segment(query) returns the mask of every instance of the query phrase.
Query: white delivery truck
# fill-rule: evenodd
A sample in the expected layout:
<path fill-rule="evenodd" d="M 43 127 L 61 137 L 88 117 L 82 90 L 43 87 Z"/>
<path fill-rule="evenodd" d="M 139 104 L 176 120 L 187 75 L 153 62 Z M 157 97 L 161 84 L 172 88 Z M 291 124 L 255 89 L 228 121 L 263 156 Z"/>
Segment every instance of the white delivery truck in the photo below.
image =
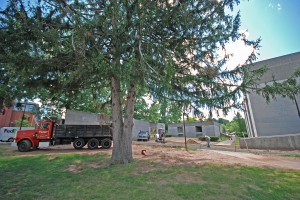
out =
<path fill-rule="evenodd" d="M 3 127 L 1 128 L 0 129 L 0 141 L 5 142 L 13 142 L 15 137 L 16 137 L 16 134 L 19 129 L 20 131 L 20 127 Z M 34 127 L 22 127 L 21 130 L 30 130 L 34 129 Z"/>

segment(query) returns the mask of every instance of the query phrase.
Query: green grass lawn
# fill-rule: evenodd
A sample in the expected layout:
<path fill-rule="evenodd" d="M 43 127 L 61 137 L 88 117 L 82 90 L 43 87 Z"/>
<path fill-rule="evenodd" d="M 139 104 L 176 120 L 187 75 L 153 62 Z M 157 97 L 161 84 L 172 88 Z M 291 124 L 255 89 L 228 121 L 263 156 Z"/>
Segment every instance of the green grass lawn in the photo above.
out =
<path fill-rule="evenodd" d="M 55 200 L 66 199 L 78 200 L 87 199 L 110 199 L 114 200 L 118 199 L 147 199 L 151 200 L 156 199 L 200 199 L 211 200 L 220 199 L 225 200 L 244 199 L 242 200 L 252 199 L 256 200 L 260 199 L 264 200 L 268 199 L 272 200 L 277 199 L 291 200 L 300 199 L 300 171 L 264 169 L 253 167 L 208 165 L 198 166 L 164 166 L 163 163 L 155 163 L 148 161 L 136 161 L 127 165 L 117 166 L 108 166 L 105 164 L 110 158 L 101 154 L 91 155 L 83 155 L 77 154 L 57 155 L 14 156 L 14 155 L 7 156 L 0 150 L 0 199 L 6 200 L 21 199 L 27 200 L 34 199 L 42 200 L 51 199 Z"/>

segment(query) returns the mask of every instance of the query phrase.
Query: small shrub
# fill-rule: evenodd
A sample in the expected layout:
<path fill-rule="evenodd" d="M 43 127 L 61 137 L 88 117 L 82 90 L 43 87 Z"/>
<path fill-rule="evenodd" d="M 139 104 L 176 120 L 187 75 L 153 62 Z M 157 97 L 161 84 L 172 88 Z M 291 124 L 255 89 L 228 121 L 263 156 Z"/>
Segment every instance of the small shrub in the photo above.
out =
<path fill-rule="evenodd" d="M 218 141 L 219 139 L 219 137 L 215 136 L 211 136 L 210 139 L 211 137 L 211 141 Z"/>
<path fill-rule="evenodd" d="M 248 137 L 248 134 L 246 133 L 239 133 L 235 135 L 242 138 L 244 137 Z"/>
<path fill-rule="evenodd" d="M 218 141 L 219 139 L 219 137 L 215 136 L 210 136 L 210 141 L 214 142 L 212 141 Z M 200 139 L 198 140 L 202 141 L 206 141 L 206 138 L 203 136 L 202 136 L 198 138 Z"/>

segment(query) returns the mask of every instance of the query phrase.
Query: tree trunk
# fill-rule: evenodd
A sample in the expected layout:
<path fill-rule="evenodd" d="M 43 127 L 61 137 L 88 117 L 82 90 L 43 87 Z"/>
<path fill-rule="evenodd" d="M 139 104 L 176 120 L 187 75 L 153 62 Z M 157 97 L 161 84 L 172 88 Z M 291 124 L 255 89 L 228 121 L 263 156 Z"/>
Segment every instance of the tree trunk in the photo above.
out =
<path fill-rule="evenodd" d="M 134 109 L 136 90 L 136 84 L 131 84 L 130 88 L 128 92 L 126 104 L 125 115 L 123 132 L 124 134 L 124 142 L 125 156 L 128 160 L 129 162 L 133 160 L 132 153 L 132 133 L 133 123 Z"/>
<path fill-rule="evenodd" d="M 127 164 L 133 160 L 132 153 L 132 132 L 133 122 L 134 108 L 136 89 L 136 85 L 132 84 L 128 92 L 125 112 L 124 122 L 123 124 L 122 111 L 121 100 L 120 81 L 118 77 L 113 77 L 111 85 L 112 95 L 112 107 L 113 129 L 113 148 L 111 160 L 111 164 Z"/>
<path fill-rule="evenodd" d="M 126 161 L 123 155 L 122 141 L 123 129 L 123 125 L 121 101 L 120 97 L 121 95 L 120 81 L 118 77 L 112 77 L 111 87 L 112 101 L 112 115 L 113 125 L 112 129 L 113 135 L 113 149 L 112 153 L 111 162 L 113 164 L 119 164 L 126 163 L 129 161 Z"/>

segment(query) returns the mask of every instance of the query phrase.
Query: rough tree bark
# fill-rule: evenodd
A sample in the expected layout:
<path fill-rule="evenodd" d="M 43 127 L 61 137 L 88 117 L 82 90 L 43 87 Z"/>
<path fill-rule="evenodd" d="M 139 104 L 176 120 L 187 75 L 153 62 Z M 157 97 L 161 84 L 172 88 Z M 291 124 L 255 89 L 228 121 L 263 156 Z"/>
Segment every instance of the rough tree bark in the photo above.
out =
<path fill-rule="evenodd" d="M 111 162 L 113 164 L 122 164 L 120 163 L 125 162 L 127 161 L 122 161 L 123 156 L 122 145 L 121 147 L 122 142 L 123 128 L 122 130 L 123 124 L 121 109 L 121 101 L 120 96 L 121 90 L 120 85 L 120 81 L 118 77 L 112 77 L 111 84 L 112 104 L 112 113 L 113 125 L 112 129 L 113 135 L 113 149 L 112 153 Z"/>
<path fill-rule="evenodd" d="M 133 160 L 132 153 L 132 131 L 133 123 L 134 107 L 136 91 L 136 84 L 131 84 L 127 95 L 124 122 L 122 117 L 121 94 L 120 79 L 117 77 L 113 77 L 111 85 L 112 97 L 112 107 L 113 129 L 113 150 L 111 160 L 111 164 L 125 164 L 130 162 Z"/>
<path fill-rule="evenodd" d="M 125 114 L 123 132 L 124 137 L 123 138 L 124 151 L 125 151 L 124 155 L 125 157 L 129 162 L 133 160 L 132 153 L 132 132 L 133 124 L 134 108 L 136 92 L 136 84 L 134 84 L 132 83 L 128 92 L 126 102 Z"/>

